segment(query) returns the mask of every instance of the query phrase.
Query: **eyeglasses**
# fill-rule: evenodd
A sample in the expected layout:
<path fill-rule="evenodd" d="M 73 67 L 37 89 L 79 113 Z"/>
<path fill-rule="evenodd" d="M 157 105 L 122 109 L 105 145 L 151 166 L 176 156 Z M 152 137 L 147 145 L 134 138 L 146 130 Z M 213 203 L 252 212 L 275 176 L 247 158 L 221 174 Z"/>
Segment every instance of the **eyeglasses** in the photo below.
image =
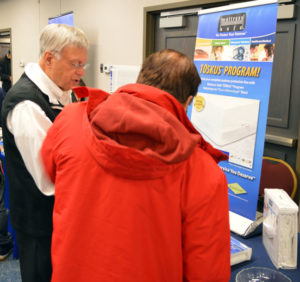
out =
<path fill-rule="evenodd" d="M 71 65 L 73 69 L 78 70 L 76 69 L 81 69 L 81 68 L 85 70 L 88 68 L 89 64 L 85 63 L 84 64 L 80 63 L 75 63 L 66 58 L 66 57 L 55 51 L 51 52 L 54 53 L 54 54 L 57 59 L 61 59 L 61 57 L 62 57 Z"/>
<path fill-rule="evenodd" d="M 74 68 L 72 69 L 78 69 L 83 68 L 85 70 L 88 68 L 89 64 L 85 63 L 86 64 L 75 63 L 71 63 L 73 62 L 69 61 L 70 65 Z"/>

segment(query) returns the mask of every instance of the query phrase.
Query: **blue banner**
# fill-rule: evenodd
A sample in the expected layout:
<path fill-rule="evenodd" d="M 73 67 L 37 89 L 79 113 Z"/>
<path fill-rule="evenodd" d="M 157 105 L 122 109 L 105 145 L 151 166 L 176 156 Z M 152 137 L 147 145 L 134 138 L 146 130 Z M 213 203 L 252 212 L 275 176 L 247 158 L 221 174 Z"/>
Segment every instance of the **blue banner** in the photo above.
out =
<path fill-rule="evenodd" d="M 217 148 L 228 154 L 230 160 L 219 163 L 227 178 L 230 206 L 230 210 L 251 220 L 255 219 L 264 146 L 272 70 L 272 64 L 274 56 L 277 15 L 277 2 L 266 4 L 258 4 L 251 6 L 239 8 L 231 8 L 239 5 L 231 5 L 222 9 L 213 9 L 200 11 L 198 29 L 194 57 L 194 61 L 202 80 L 198 93 L 188 110 L 188 114 L 195 127 L 207 141 Z M 253 1 L 258 3 L 262 1 Z"/>

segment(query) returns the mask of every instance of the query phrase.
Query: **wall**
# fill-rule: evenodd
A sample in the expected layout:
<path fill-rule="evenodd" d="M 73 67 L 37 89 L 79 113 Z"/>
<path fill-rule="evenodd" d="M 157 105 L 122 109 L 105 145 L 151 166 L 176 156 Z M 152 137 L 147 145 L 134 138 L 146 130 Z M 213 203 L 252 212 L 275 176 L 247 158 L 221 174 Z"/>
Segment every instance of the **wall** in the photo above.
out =
<path fill-rule="evenodd" d="M 12 28 L 12 68 L 13 80 L 16 81 L 22 73 L 23 69 L 18 66 L 20 58 L 26 61 L 36 61 L 38 52 L 38 44 L 35 42 L 38 42 L 39 24 L 39 8 L 38 4 L 36 0 L 30 0 L 26 1 L 18 0 L 2 0 L 0 3 L 0 29 Z"/>
<path fill-rule="evenodd" d="M 109 76 L 106 74 L 101 74 L 99 70 L 100 64 L 141 65 L 143 56 L 143 7 L 180 2 L 185 2 L 181 0 L 89 0 L 82 1 L 76 0 L 0 0 L 0 29 L 11 28 L 12 32 L 12 66 L 13 82 L 17 81 L 23 72 L 23 68 L 19 66 L 20 61 L 29 62 L 35 62 L 38 60 L 39 46 L 39 35 L 40 31 L 47 23 L 49 17 L 53 17 L 70 11 L 74 11 L 74 24 L 85 32 L 90 42 L 90 47 L 88 52 L 89 58 L 88 62 L 90 65 L 86 72 L 84 79 L 89 86 L 100 88 L 107 91 L 109 90 Z"/>

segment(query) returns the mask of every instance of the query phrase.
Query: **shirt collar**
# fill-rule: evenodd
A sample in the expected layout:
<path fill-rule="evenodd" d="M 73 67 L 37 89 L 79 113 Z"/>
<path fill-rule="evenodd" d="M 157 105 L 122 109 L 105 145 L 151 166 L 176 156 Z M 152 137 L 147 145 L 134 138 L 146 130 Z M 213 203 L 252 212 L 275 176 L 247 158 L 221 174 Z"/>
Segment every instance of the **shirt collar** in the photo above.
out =
<path fill-rule="evenodd" d="M 49 99 L 50 103 L 55 104 L 61 103 L 63 106 L 72 102 L 71 98 L 71 94 L 72 90 L 64 91 L 59 88 L 45 73 L 40 67 L 37 63 L 28 63 L 25 68 L 25 73 L 40 90 L 49 97 Z"/>

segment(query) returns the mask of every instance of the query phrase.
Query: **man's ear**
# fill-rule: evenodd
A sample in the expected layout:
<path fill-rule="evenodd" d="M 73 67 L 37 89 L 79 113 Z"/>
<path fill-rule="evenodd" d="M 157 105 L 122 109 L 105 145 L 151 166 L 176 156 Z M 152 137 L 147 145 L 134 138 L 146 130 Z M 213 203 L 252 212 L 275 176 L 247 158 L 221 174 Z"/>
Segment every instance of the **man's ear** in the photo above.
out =
<path fill-rule="evenodd" d="M 183 106 L 186 112 L 189 105 L 190 105 L 193 99 L 193 96 L 191 95 L 189 96 L 188 97 L 186 101 L 183 105 Z"/>
<path fill-rule="evenodd" d="M 52 62 L 53 58 L 54 60 L 54 55 L 53 53 L 49 51 L 45 51 L 42 57 L 42 58 L 44 62 L 47 66 L 51 66 Z"/>

